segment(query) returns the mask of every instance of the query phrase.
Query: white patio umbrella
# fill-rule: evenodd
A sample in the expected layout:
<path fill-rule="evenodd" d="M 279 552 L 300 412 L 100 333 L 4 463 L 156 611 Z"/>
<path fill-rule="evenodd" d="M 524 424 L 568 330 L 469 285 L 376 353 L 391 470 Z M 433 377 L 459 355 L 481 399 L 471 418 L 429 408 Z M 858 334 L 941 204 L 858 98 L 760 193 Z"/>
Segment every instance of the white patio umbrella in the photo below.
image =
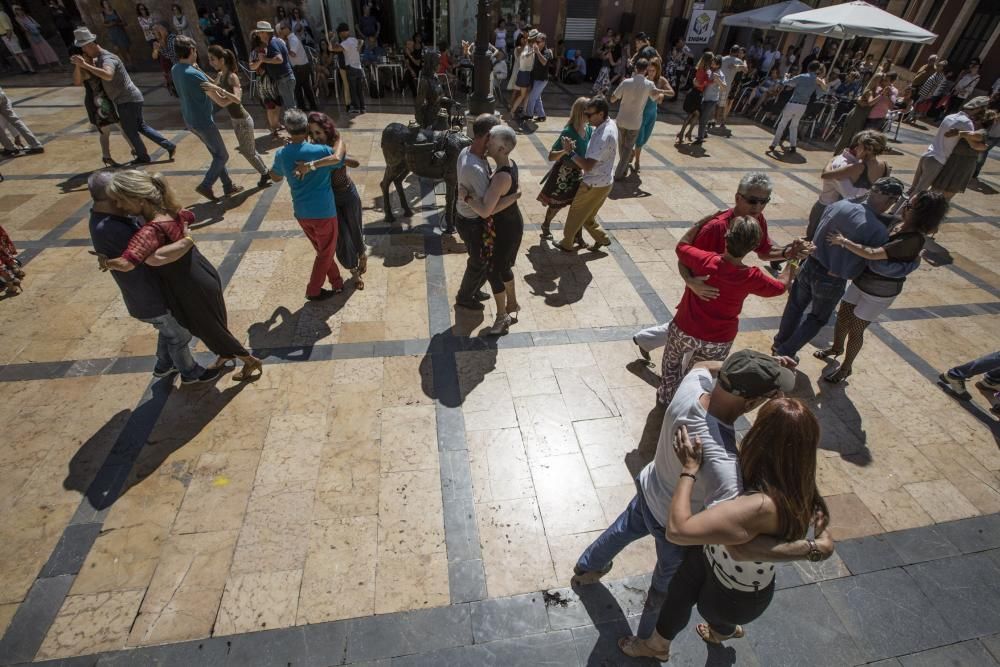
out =
<path fill-rule="evenodd" d="M 722 25 L 737 27 L 746 27 L 767 30 L 775 29 L 779 21 L 785 16 L 791 14 L 805 12 L 812 8 L 799 0 L 786 0 L 786 1 L 752 10 L 730 15 L 723 18 Z"/>
<path fill-rule="evenodd" d="M 922 43 L 929 43 L 936 39 L 937 35 L 892 14 L 861 0 L 854 1 L 788 15 L 780 19 L 775 28 L 783 31 L 819 34 L 843 40 L 860 36 L 869 38 Z"/>

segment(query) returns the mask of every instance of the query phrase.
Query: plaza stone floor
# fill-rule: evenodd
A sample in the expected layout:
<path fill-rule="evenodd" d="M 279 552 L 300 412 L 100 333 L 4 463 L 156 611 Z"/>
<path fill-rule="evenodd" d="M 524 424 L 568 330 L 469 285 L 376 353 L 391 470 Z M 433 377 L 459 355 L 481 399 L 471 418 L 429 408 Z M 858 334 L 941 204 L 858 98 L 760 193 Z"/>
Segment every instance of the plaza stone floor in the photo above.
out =
<path fill-rule="evenodd" d="M 605 586 L 567 589 L 576 555 L 621 511 L 635 491 L 631 478 L 652 455 L 659 427 L 651 371 L 636 361 L 631 336 L 638 327 L 667 320 L 682 292 L 673 247 L 693 219 L 730 204 L 742 172 L 763 169 L 775 182 L 768 222 L 778 244 L 802 233 L 828 151 L 808 144 L 784 162 L 763 155 L 771 134 L 737 121 L 731 138 L 712 137 L 698 156 L 672 147 L 678 117 L 663 113 L 643 157 L 642 183 L 615 192 L 600 213 L 614 240 L 609 252 L 565 256 L 537 238 L 543 210 L 535 200 L 551 146 L 575 94 L 554 84 L 545 92 L 550 119 L 516 146 L 527 227 L 516 269 L 521 321 L 500 341 L 479 336 L 494 314 L 456 316 L 450 305 L 465 261 L 460 248 L 436 232 L 443 195 L 413 177 L 407 184 L 417 215 L 390 227 L 382 221 L 380 128 L 408 116 L 410 107 L 389 99 L 359 118 L 339 117 L 352 153 L 363 165 L 352 173 L 361 194 L 371 254 L 365 288 L 315 305 L 302 300 L 311 249 L 294 220 L 286 184 L 260 191 L 220 113 L 234 176 L 249 192 L 222 206 L 205 204 L 191 191 L 209 162 L 203 146 L 183 129 L 176 102 L 148 75 L 146 120 L 180 145 L 175 162 L 153 157 L 196 214 L 198 247 L 221 269 L 232 330 L 265 360 L 260 382 L 180 389 L 151 379 L 154 339 L 150 327 L 128 318 L 114 283 L 88 253 L 86 173 L 100 164 L 97 137 L 88 129 L 78 90 L 51 74 L 47 80 L 6 82 L 19 113 L 46 142 L 46 153 L 0 162 L 2 222 L 28 260 L 24 294 L 0 302 L 0 496 L 5 508 L 0 538 L 0 662 L 70 665 L 631 665 L 614 647 L 617 637 L 654 618 L 642 610 L 654 555 L 652 539 L 636 543 L 618 558 Z M 853 376 L 843 387 L 816 382 L 823 365 L 804 349 L 796 395 L 810 403 L 823 425 L 818 481 L 832 511 L 838 554 L 820 566 L 782 565 L 775 602 L 743 640 L 708 649 L 689 629 L 678 638 L 672 665 L 993 665 L 1000 656 L 1000 457 L 997 425 L 982 394 L 961 405 L 934 383 L 938 371 L 1000 347 L 1000 162 L 989 160 L 980 189 L 961 194 L 923 264 L 882 322 L 872 326 Z M 784 299 L 748 299 L 736 345 L 768 350 Z M 899 177 L 909 181 L 928 132 L 904 128 L 889 159 Z M 116 134 L 113 153 L 124 160 L 128 152 Z M 275 148 L 260 132 L 267 161 Z"/>

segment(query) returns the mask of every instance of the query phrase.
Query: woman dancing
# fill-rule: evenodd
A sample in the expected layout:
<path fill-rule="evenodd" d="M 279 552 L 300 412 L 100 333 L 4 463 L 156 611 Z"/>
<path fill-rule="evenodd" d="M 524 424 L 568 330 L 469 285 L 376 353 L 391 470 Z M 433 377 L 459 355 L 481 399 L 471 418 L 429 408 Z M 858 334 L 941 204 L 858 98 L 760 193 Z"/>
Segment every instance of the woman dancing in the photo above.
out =
<path fill-rule="evenodd" d="M 667 91 L 663 93 L 659 93 L 654 97 L 647 98 L 643 111 L 643 119 L 635 144 L 632 169 L 636 173 L 640 173 L 640 159 L 643 147 L 651 137 L 654 129 L 658 114 L 658 106 L 665 96 L 675 96 L 675 92 L 662 73 L 662 60 L 658 57 L 654 57 L 649 62 L 645 75 L 648 80 L 654 82 L 656 89 Z"/>
<path fill-rule="evenodd" d="M 836 371 L 822 377 L 829 383 L 839 383 L 851 375 L 854 361 L 862 348 L 866 328 L 891 306 L 896 297 L 901 293 L 907 275 L 916 270 L 927 236 L 935 234 L 948 209 L 948 200 L 939 192 L 923 191 L 902 207 L 902 221 L 893 228 L 886 244 L 878 248 L 866 247 L 848 239 L 837 232 L 828 235 L 827 241 L 869 261 L 863 273 L 852 282 L 843 296 L 837 316 L 833 341 L 830 348 L 814 352 L 814 356 L 823 360 L 845 354 L 844 360 Z"/>
<path fill-rule="evenodd" d="M 676 143 L 681 144 L 684 140 L 685 128 L 687 131 L 687 140 L 692 141 L 692 133 L 699 118 L 702 102 L 703 92 L 712 83 L 711 66 L 715 55 L 710 51 L 705 51 L 698 63 L 694 78 L 692 82 L 692 88 L 688 92 L 683 103 L 683 108 L 688 114 L 676 136 Z"/>
<path fill-rule="evenodd" d="M 620 651 L 631 657 L 651 657 L 662 662 L 669 660 L 671 644 L 688 623 L 694 606 L 707 622 L 696 625 L 696 632 L 706 642 L 714 644 L 745 636 L 741 624 L 755 620 L 765 612 L 774 595 L 774 564 L 748 561 L 734 561 L 726 546 L 744 544 L 762 534 L 785 540 L 797 540 L 806 537 L 810 524 L 815 524 L 816 539 L 809 554 L 832 550 L 832 539 L 826 529 L 829 512 L 816 484 L 816 464 L 820 433 L 819 423 L 808 407 L 796 399 L 775 398 L 765 403 L 741 445 L 739 463 L 743 494 L 692 515 L 692 489 L 702 461 L 701 443 L 697 435 L 691 443 L 685 425 L 676 430 L 673 446 L 683 470 L 676 484 L 669 510 L 667 536 L 674 544 L 689 545 L 681 565 L 672 578 L 653 633 L 644 639 L 632 635 L 618 641 Z"/>
<path fill-rule="evenodd" d="M 516 202 L 519 197 L 517 165 L 510 159 L 510 154 L 516 145 L 517 135 L 510 126 L 501 125 L 491 128 L 487 148 L 487 156 L 495 160 L 497 167 L 492 177 L 488 189 L 481 200 L 460 186 L 459 195 L 486 223 L 483 235 L 483 253 L 487 268 L 487 278 L 494 296 L 497 314 L 488 334 L 497 336 L 506 334 L 520 309 L 517 299 L 512 268 L 515 262 L 523 234 L 523 219 Z"/>
<path fill-rule="evenodd" d="M 195 247 L 174 262 L 152 267 L 160 279 L 171 313 L 193 334 L 199 337 L 219 359 L 209 368 L 219 368 L 231 363 L 238 357 L 243 363 L 243 369 L 232 378 L 237 381 L 247 381 L 259 377 L 262 367 L 260 360 L 251 355 L 229 330 L 221 280 L 214 266 Z M 194 221 L 194 214 L 178 205 L 172 191 L 162 176 L 137 170 L 126 170 L 115 173 L 108 187 L 108 195 L 128 214 L 140 216 L 147 221 L 133 236 L 121 257 L 109 259 L 99 255 L 102 270 L 130 271 L 148 258 L 159 248 L 188 236 L 187 226 Z"/>
<path fill-rule="evenodd" d="M 345 159 L 345 168 L 336 168 L 331 171 L 331 182 L 337 211 L 338 229 L 336 256 L 339 263 L 351 272 L 356 290 L 364 290 L 363 276 L 367 269 L 367 249 L 364 241 L 363 230 L 362 204 L 356 186 L 347 171 L 346 166 L 359 166 L 358 161 Z M 314 143 L 327 145 L 334 149 L 334 154 L 338 160 L 344 157 L 347 152 L 347 145 L 337 129 L 333 120 L 325 113 L 313 112 L 308 115 L 310 135 Z"/>
<path fill-rule="evenodd" d="M 85 93 L 84 103 L 90 123 L 98 129 L 103 162 L 105 166 L 113 168 L 122 166 L 111 157 L 110 140 L 111 130 L 120 123 L 116 107 L 104 90 L 101 80 L 78 66 L 74 66 L 73 77 L 74 85 L 84 87 Z M 93 65 L 93 60 L 82 54 L 81 56 Z"/>
<path fill-rule="evenodd" d="M 541 239 L 553 239 L 550 229 L 551 222 L 559 211 L 572 203 L 582 180 L 582 172 L 572 161 L 573 154 L 585 157 L 590 138 L 593 130 L 584 114 L 590 100 L 586 97 L 578 97 L 573 104 L 568 122 L 551 148 L 548 156 L 553 165 L 542 181 L 543 187 L 537 198 L 541 202 L 547 207 L 541 230 Z M 586 246 L 580 229 L 575 240 L 577 246 Z M 563 136 L 573 143 L 573 149 L 565 149 L 562 142 Z"/>
<path fill-rule="evenodd" d="M 204 82 L 202 88 L 208 97 L 218 105 L 225 108 L 230 113 L 233 130 L 238 142 L 238 150 L 259 174 L 258 188 L 267 187 L 271 182 L 268 168 L 256 150 L 253 118 L 242 104 L 242 89 L 238 74 L 237 58 L 233 52 L 218 45 L 211 45 L 208 50 L 208 60 L 212 68 L 219 72 L 214 83 Z"/>

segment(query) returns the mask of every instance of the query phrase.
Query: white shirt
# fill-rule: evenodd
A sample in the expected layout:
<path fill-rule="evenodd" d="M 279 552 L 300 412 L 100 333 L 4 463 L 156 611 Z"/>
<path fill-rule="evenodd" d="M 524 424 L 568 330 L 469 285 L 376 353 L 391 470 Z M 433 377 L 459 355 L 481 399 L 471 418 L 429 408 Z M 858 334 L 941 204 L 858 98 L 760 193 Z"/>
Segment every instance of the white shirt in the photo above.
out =
<path fill-rule="evenodd" d="M 612 184 L 614 165 L 618 150 L 618 128 L 614 120 L 608 118 L 599 126 L 594 129 L 587 150 L 585 158 L 597 160 L 595 166 L 583 175 L 582 182 L 590 187 L 605 187 Z"/>
<path fill-rule="evenodd" d="M 476 197 L 482 200 L 490 184 L 490 168 L 485 158 L 477 156 L 471 152 L 470 147 L 465 147 L 461 151 L 457 161 L 457 182 Z M 456 199 L 456 211 L 462 217 L 475 219 L 480 216 L 465 202 L 460 198 Z"/>
<path fill-rule="evenodd" d="M 738 453 L 734 428 L 708 414 L 700 399 L 703 394 L 711 393 L 715 383 L 709 371 L 696 368 L 685 376 L 665 413 L 654 459 L 639 474 L 639 484 L 651 513 L 662 526 L 666 526 L 673 492 L 683 469 L 673 449 L 673 439 L 676 431 L 681 425 L 686 426 L 692 442 L 697 435 L 702 442 L 702 463 L 691 493 L 691 512 L 696 513 L 719 502 L 734 498 L 742 492 L 742 482 L 738 466 Z"/>
<path fill-rule="evenodd" d="M 838 179 L 821 179 L 822 185 L 822 190 L 818 200 L 822 204 L 829 205 L 841 199 L 851 199 L 863 195 L 868 190 L 857 188 L 847 177 Z M 861 161 L 846 149 L 842 154 L 834 158 L 829 166 L 831 170 L 857 164 Z"/>
<path fill-rule="evenodd" d="M 621 98 L 621 103 L 616 120 L 618 127 L 629 130 L 639 130 L 642 125 L 644 108 L 647 99 L 654 95 L 655 85 L 641 74 L 636 74 L 631 78 L 625 79 L 618 86 L 611 97 L 616 98 Z"/>
<path fill-rule="evenodd" d="M 957 129 L 961 131 L 973 131 L 975 127 L 973 122 L 962 110 L 954 114 L 946 116 L 940 125 L 934 139 L 922 157 L 932 156 L 941 164 L 945 164 L 956 146 L 961 139 L 957 136 L 951 137 L 945 137 L 945 133 L 951 129 Z"/>
<path fill-rule="evenodd" d="M 289 51 L 289 59 L 292 66 L 301 66 L 309 64 L 308 56 L 300 39 L 293 33 L 289 33 L 287 40 L 287 47 Z"/>
<path fill-rule="evenodd" d="M 976 86 L 979 82 L 980 78 L 979 74 L 973 74 L 969 73 L 958 80 L 953 90 L 953 94 L 959 98 L 966 99 L 972 95 Z"/>
<path fill-rule="evenodd" d="M 531 46 L 526 46 L 519 52 L 518 57 L 519 67 L 518 71 L 531 71 L 534 65 L 535 57 L 534 50 Z"/>
<path fill-rule="evenodd" d="M 721 61 L 721 71 L 725 78 L 726 82 L 732 82 L 737 71 L 742 67 L 746 67 L 746 63 L 741 59 L 735 56 L 724 56 Z"/>
<path fill-rule="evenodd" d="M 344 51 L 345 64 L 349 67 L 353 67 L 358 69 L 362 68 L 359 51 L 360 45 L 357 39 L 353 36 L 339 42 Z"/>

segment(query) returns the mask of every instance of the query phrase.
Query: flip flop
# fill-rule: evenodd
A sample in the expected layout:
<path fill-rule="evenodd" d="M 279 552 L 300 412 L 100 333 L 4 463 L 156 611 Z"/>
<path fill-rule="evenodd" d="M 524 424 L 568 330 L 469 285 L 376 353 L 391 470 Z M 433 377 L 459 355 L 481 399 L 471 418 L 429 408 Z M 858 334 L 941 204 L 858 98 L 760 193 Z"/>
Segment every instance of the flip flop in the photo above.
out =
<path fill-rule="evenodd" d="M 716 635 L 709 625 L 704 623 L 700 623 L 696 625 L 696 632 L 706 643 L 719 644 L 726 640 L 744 638 L 745 632 L 741 625 L 737 625 L 735 631 L 731 635 L 725 636 L 720 636 Z"/>
<path fill-rule="evenodd" d="M 619 649 L 626 655 L 634 658 L 649 657 L 661 662 L 668 662 L 670 657 L 669 653 L 663 654 L 657 654 L 649 652 L 644 641 L 635 636 L 629 636 L 618 639 L 618 643 Z"/>

